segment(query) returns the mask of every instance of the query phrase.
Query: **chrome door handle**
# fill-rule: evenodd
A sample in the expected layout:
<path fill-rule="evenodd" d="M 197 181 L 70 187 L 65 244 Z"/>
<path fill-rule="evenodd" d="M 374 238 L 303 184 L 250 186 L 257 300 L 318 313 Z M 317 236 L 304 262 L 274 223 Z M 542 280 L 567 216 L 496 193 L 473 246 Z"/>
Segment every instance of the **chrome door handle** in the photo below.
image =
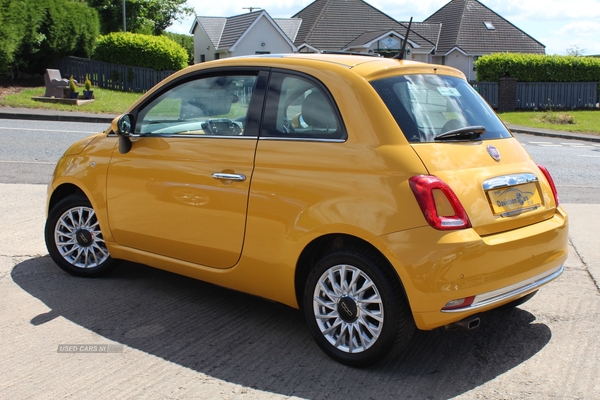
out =
<path fill-rule="evenodd" d="M 244 181 L 246 180 L 246 176 L 242 174 L 238 174 L 220 173 L 212 173 L 212 178 L 220 180 Z"/>

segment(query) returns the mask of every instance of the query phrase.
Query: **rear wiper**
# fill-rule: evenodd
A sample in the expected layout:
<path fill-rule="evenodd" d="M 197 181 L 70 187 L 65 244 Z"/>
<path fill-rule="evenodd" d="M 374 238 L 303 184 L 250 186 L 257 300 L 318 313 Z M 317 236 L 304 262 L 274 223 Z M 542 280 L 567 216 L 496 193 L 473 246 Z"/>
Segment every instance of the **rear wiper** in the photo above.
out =
<path fill-rule="evenodd" d="M 440 134 L 435 137 L 434 140 L 476 140 L 487 131 L 484 126 L 468 126 L 448 131 Z"/>

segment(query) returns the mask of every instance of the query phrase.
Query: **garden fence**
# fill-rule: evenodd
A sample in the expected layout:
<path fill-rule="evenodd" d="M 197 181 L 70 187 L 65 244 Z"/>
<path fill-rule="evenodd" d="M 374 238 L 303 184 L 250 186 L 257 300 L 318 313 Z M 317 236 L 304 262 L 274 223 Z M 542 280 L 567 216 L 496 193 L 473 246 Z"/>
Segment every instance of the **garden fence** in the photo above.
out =
<path fill-rule="evenodd" d="M 95 87 L 125 91 L 140 92 L 145 92 L 176 71 L 169 70 L 157 71 L 149 68 L 121 65 L 75 57 L 64 57 L 53 64 L 52 68 L 59 69 L 63 77 L 68 78 L 71 76 L 80 83 L 84 82 L 87 76 Z"/>

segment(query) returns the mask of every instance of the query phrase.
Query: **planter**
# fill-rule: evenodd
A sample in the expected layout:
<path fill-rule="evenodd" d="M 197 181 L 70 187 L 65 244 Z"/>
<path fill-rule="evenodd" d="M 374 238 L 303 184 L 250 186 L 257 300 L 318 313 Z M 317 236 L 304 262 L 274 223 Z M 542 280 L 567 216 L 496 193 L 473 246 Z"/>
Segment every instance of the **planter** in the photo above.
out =
<path fill-rule="evenodd" d="M 72 99 L 78 99 L 79 93 L 80 92 L 70 92 L 69 94 L 69 98 Z"/>
<path fill-rule="evenodd" d="M 84 99 L 92 99 L 93 97 L 93 90 L 84 90 L 83 93 Z"/>

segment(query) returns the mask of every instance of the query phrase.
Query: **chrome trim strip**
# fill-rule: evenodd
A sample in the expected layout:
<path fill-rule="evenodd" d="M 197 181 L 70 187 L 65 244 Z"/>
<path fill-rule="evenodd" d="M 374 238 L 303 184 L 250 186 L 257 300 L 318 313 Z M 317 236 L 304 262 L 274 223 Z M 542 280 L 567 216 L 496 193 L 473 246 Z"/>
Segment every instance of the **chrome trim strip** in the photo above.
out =
<path fill-rule="evenodd" d="M 155 137 L 155 136 L 159 137 L 182 138 L 194 138 L 215 139 L 236 139 L 247 140 L 249 139 L 256 140 L 259 138 L 256 136 L 232 135 L 223 135 L 201 134 L 191 134 L 184 133 L 180 134 L 172 134 L 164 135 L 148 134 L 142 137 Z"/>
<path fill-rule="evenodd" d="M 442 310 L 440 311 L 444 313 L 454 313 L 474 310 L 488 306 L 506 300 L 510 298 L 537 288 L 555 279 L 563 273 L 564 269 L 564 263 L 548 272 L 497 290 L 476 295 L 474 301 L 470 306 L 458 309 Z"/>
<path fill-rule="evenodd" d="M 501 176 L 489 179 L 483 182 L 483 189 L 486 191 L 500 188 L 513 186 L 528 183 L 535 182 L 539 181 L 536 175 L 531 173 L 520 173 L 522 174 L 517 174 Z"/>
<path fill-rule="evenodd" d="M 304 138 L 292 137 L 288 138 L 284 137 L 265 137 L 261 136 L 258 140 L 264 140 L 287 141 L 291 141 L 314 142 L 322 142 L 341 143 L 346 142 L 347 139 L 335 139 L 313 138 Z"/>
<path fill-rule="evenodd" d="M 533 211 L 540 207 L 539 205 L 538 205 L 530 207 L 507 212 L 500 214 L 500 216 L 505 217 L 509 217 L 522 214 L 526 212 Z"/>
<path fill-rule="evenodd" d="M 129 137 L 132 138 L 183 138 L 222 139 L 230 139 L 257 140 L 258 136 L 231 135 L 190 134 L 159 134 L 147 133 L 145 134 L 133 134 Z M 118 137 L 117 133 L 112 132 L 107 135 L 109 137 Z"/>
<path fill-rule="evenodd" d="M 222 180 L 244 181 L 246 180 L 246 176 L 242 174 L 238 174 L 218 173 L 213 173 L 211 178 Z"/>

